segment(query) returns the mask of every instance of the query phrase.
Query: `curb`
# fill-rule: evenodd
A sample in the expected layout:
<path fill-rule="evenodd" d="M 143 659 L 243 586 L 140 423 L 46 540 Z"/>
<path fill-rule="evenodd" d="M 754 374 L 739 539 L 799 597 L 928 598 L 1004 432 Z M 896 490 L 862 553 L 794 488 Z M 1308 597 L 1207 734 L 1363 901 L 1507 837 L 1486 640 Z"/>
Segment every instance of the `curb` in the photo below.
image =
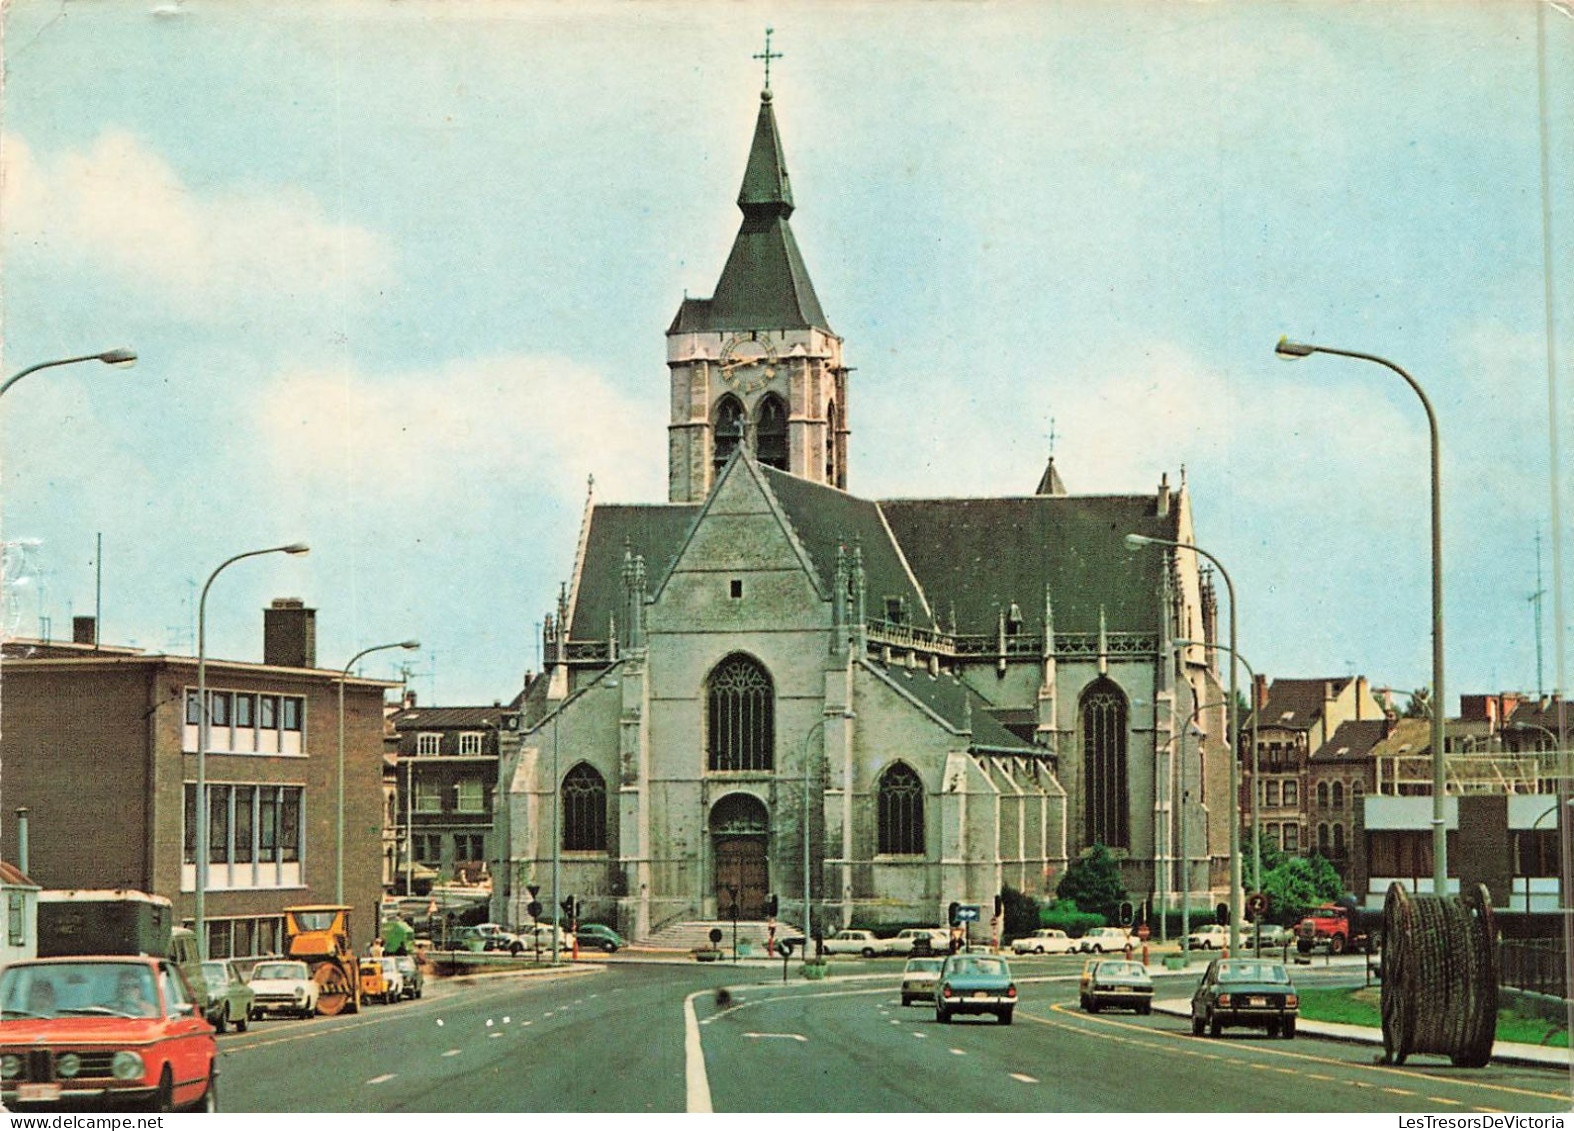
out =
<path fill-rule="evenodd" d="M 1569 1050 L 1557 1049 L 1544 1049 L 1498 1041 L 1494 1047 L 1491 1057 L 1492 1062 L 1534 1067 L 1566 1069 L 1570 1066 Z M 1302 1019 L 1297 1021 L 1296 1034 L 1346 1043 L 1383 1046 L 1382 1030 L 1375 1028 Z M 1153 1002 L 1153 1008 L 1157 1013 L 1190 1018 L 1190 1002 L 1173 999 Z"/>

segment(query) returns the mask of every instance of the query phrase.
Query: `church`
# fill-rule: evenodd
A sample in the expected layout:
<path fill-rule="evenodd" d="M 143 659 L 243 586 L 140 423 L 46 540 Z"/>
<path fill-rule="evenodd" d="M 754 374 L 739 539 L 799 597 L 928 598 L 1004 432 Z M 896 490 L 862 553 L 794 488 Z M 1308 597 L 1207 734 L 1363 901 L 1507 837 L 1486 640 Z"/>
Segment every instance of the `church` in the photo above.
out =
<path fill-rule="evenodd" d="M 850 370 L 789 224 L 795 207 L 767 77 L 737 202 L 743 221 L 711 298 L 684 298 L 667 332 L 669 489 L 666 503 L 587 502 L 568 580 L 543 628 L 543 669 L 520 694 L 518 728 L 506 737 L 495 810 L 494 914 L 526 923 L 531 886 L 579 898 L 583 915 L 641 939 L 675 921 L 763 918 L 774 904 L 785 921 L 828 934 L 845 926 L 943 922 L 951 901 L 990 909 L 1005 886 L 1045 899 L 1077 855 L 1096 843 L 1112 849 L 1134 898 L 1156 907 L 1207 906 L 1225 888 L 1232 809 L 1216 651 L 1188 642 L 1217 639 L 1213 584 L 1194 554 L 1161 545 L 1127 549 L 1128 532 L 1185 545 L 1194 537 L 1185 479 L 1136 495 L 1070 495 L 1051 456 L 1032 491 L 990 498 L 866 499 L 851 490 Z"/>

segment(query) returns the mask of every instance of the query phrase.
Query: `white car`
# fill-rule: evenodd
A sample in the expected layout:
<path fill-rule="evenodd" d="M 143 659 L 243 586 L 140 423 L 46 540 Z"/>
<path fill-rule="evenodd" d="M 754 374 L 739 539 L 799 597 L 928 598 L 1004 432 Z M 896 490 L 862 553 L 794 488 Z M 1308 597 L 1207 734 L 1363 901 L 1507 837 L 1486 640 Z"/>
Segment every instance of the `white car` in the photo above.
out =
<path fill-rule="evenodd" d="M 1200 950 L 1223 949 L 1227 947 L 1229 942 L 1229 929 L 1221 924 L 1208 924 L 1194 931 L 1185 937 L 1185 949 L 1190 950 Z"/>
<path fill-rule="evenodd" d="M 310 1017 L 316 1013 L 319 989 L 304 961 L 284 961 L 263 961 L 255 965 L 248 983 L 254 992 L 254 1015 L 259 1017 L 271 1013 Z"/>
<path fill-rule="evenodd" d="M 889 953 L 900 955 L 924 954 L 926 947 L 929 954 L 942 955 L 949 953 L 949 932 L 941 928 L 910 928 L 899 931 L 895 937 L 887 940 L 880 940 L 886 943 Z"/>
<path fill-rule="evenodd" d="M 872 931 L 851 929 L 841 931 L 824 940 L 823 947 L 826 954 L 856 954 L 868 957 L 891 953 L 891 940 L 877 937 Z"/>
<path fill-rule="evenodd" d="M 1127 931 L 1118 927 L 1102 927 L 1089 930 L 1080 940 L 1079 949 L 1081 953 L 1120 953 L 1133 944 Z"/>
<path fill-rule="evenodd" d="M 1073 952 L 1077 947 L 1077 943 L 1068 936 L 1065 931 L 1056 929 L 1040 929 L 1014 940 L 1011 945 L 1012 952 L 1019 955 L 1031 953 L 1042 954 L 1065 954 Z"/>

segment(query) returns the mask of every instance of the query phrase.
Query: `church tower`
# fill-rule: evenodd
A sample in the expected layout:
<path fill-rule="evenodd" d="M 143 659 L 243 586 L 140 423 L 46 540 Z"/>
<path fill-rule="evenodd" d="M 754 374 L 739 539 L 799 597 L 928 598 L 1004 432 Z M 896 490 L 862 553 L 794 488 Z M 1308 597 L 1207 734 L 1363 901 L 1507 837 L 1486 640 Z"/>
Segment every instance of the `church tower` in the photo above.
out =
<path fill-rule="evenodd" d="M 759 462 L 815 482 L 847 489 L 847 370 L 842 359 L 842 340 L 830 330 L 788 222 L 795 208 L 775 118 L 768 74 L 738 202 L 743 221 L 711 299 L 685 298 L 666 335 L 671 397 L 669 433 L 669 502 L 683 503 L 703 501 L 724 462 L 739 443 L 750 443 Z"/>

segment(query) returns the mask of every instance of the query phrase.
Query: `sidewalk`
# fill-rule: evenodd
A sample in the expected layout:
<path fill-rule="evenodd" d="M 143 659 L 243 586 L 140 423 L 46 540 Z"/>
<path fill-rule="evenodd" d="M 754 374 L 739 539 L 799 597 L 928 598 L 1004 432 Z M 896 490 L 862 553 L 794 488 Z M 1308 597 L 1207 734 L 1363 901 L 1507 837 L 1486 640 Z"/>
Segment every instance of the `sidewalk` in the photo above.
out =
<path fill-rule="evenodd" d="M 1571 1066 L 1569 1049 L 1549 1048 L 1533 1045 L 1498 1041 L 1494 1046 L 1492 1060 L 1504 1063 L 1567 1069 Z M 1382 1046 L 1382 1034 L 1379 1028 L 1309 1020 L 1302 1018 L 1297 1023 L 1297 1033 L 1305 1035 L 1346 1042 Z M 1190 1018 L 1190 1001 L 1186 999 L 1155 1000 L 1153 1007 L 1157 1012 Z"/>

